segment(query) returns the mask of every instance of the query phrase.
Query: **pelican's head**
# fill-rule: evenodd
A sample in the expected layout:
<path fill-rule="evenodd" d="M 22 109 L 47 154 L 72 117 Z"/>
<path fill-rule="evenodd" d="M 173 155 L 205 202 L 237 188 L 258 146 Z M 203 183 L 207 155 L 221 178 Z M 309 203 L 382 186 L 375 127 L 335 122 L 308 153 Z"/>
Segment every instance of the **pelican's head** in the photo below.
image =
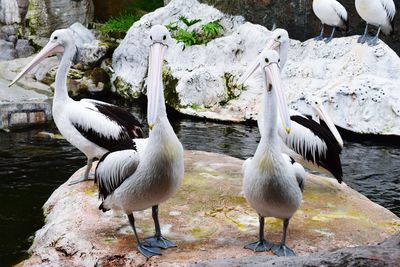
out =
<path fill-rule="evenodd" d="M 284 29 L 278 28 L 273 31 L 267 44 L 263 50 L 252 65 L 248 68 L 243 76 L 239 79 L 238 83 L 241 84 L 245 82 L 255 71 L 258 68 L 261 56 L 262 53 L 268 50 L 274 50 L 278 52 L 279 54 L 280 62 L 279 64 L 282 70 L 286 62 L 288 52 L 289 38 L 288 32 Z"/>
<path fill-rule="evenodd" d="M 281 60 L 280 64 L 282 70 L 286 62 L 288 50 L 289 41 L 289 37 L 288 32 L 284 29 L 280 28 L 276 28 L 272 33 L 271 39 L 270 40 L 265 48 L 269 50 L 269 49 L 276 50 L 279 54 Z"/>
<path fill-rule="evenodd" d="M 166 112 L 160 109 L 164 100 L 163 94 L 162 73 L 162 64 L 164 59 L 165 53 L 171 40 L 171 36 L 169 32 L 165 27 L 160 25 L 156 25 L 151 28 L 149 36 L 150 42 L 151 42 L 150 47 L 149 64 L 147 86 L 148 110 L 147 109 L 148 117 L 148 122 L 150 130 L 154 127 L 161 112 Z"/>
<path fill-rule="evenodd" d="M 286 101 L 283 92 L 283 88 L 280 75 L 280 66 L 279 68 L 280 59 L 279 55 L 276 51 L 272 50 L 264 50 L 259 57 L 259 65 L 263 71 L 265 78 L 265 88 L 268 92 L 273 91 L 276 95 L 276 99 L 278 102 L 278 107 L 283 125 L 288 134 L 290 132 L 291 126 L 291 122 Z"/>
<path fill-rule="evenodd" d="M 312 117 L 315 122 L 320 123 L 320 120 L 323 120 L 328 128 L 335 138 L 340 146 L 341 147 L 343 148 L 343 140 L 335 125 L 323 106 L 320 98 L 315 96 L 314 96 L 307 98 L 307 103 L 311 106 L 312 112 Z"/>
<path fill-rule="evenodd" d="M 23 76 L 32 69 L 44 59 L 50 56 L 61 53 L 63 57 L 67 57 L 72 61 L 76 53 L 76 49 L 74 39 L 71 30 L 67 29 L 61 29 L 53 32 L 47 44 L 21 72 L 17 76 L 9 85 L 10 87 L 19 80 Z"/>

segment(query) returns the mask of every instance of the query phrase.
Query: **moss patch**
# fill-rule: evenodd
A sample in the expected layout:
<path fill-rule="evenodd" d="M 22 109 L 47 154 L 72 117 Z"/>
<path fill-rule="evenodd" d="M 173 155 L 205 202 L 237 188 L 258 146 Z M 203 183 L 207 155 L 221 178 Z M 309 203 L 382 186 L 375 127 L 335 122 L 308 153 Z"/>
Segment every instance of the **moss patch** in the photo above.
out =
<path fill-rule="evenodd" d="M 238 84 L 234 82 L 234 75 L 233 75 L 229 73 L 224 73 L 224 76 L 223 76 L 225 92 L 227 96 L 224 100 L 219 103 L 222 107 L 229 103 L 229 101 L 234 100 L 232 99 L 237 99 L 245 89 L 244 85 L 242 84 Z"/>
<path fill-rule="evenodd" d="M 116 89 L 116 91 L 115 93 L 121 97 L 128 100 L 140 98 L 141 94 L 132 90 L 132 86 L 123 80 L 124 79 L 118 76 L 114 81 L 113 83 Z"/>
<path fill-rule="evenodd" d="M 181 107 L 181 105 L 179 95 L 176 90 L 176 87 L 178 83 L 178 79 L 173 76 L 172 73 L 171 68 L 165 64 L 163 66 L 162 75 L 164 86 L 164 93 L 166 104 L 179 111 Z"/>

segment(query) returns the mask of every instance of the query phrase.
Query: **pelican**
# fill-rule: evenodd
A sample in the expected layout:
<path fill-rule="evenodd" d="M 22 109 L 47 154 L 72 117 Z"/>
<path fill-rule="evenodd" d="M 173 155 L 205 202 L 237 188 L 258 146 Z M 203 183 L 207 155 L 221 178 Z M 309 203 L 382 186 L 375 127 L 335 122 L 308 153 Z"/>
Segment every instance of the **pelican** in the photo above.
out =
<path fill-rule="evenodd" d="M 326 43 L 330 42 L 334 35 L 336 28 L 342 29 L 342 30 L 347 32 L 349 27 L 348 15 L 346 10 L 342 4 L 335 0 L 313 0 L 313 10 L 315 14 L 321 22 L 321 31 L 320 35 L 315 38 L 315 40 L 321 40 L 325 37 L 323 36 L 324 32 L 324 25 L 327 25 L 333 27 L 330 37 L 325 40 Z"/>
<path fill-rule="evenodd" d="M 343 141 L 336 127 L 318 99 L 309 102 L 313 115 L 312 120 L 296 111 L 290 110 L 292 125 L 292 130 L 289 135 L 282 127 L 278 131 L 281 138 L 282 151 L 304 166 L 312 170 L 328 174 L 334 176 L 340 184 L 341 183 L 343 174 L 340 158 L 340 154 L 343 147 Z M 276 29 L 272 34 L 271 39 L 266 46 L 263 51 L 273 49 L 278 52 L 282 60 L 279 63 L 282 70 L 287 60 L 289 37 L 287 31 L 283 29 Z M 258 67 L 262 53 L 239 80 L 239 83 L 243 83 L 255 72 Z"/>
<path fill-rule="evenodd" d="M 148 140 L 135 139 L 133 144 L 123 145 L 114 152 L 108 153 L 100 160 L 95 173 L 95 178 L 99 191 L 99 195 L 103 201 L 99 208 L 105 212 L 110 209 L 121 210 L 126 213 L 134 232 L 139 252 L 146 257 L 151 257 L 155 255 L 161 255 L 160 248 L 167 249 L 176 245 L 162 236 L 158 216 L 158 205 L 168 199 L 178 188 L 183 178 L 184 172 L 183 147 L 173 130 L 167 118 L 162 81 L 162 65 L 165 53 L 171 40 L 170 34 L 164 26 L 156 25 L 150 29 L 150 50 L 147 89 L 147 95 L 148 103 L 147 114 L 150 131 Z M 142 242 L 137 235 L 133 211 L 141 211 L 152 207 L 152 213 L 155 226 L 155 235 L 146 239 Z"/>
<path fill-rule="evenodd" d="M 302 166 L 297 163 L 292 163 L 287 155 L 282 154 L 278 132 L 278 107 L 285 131 L 289 133 L 291 123 L 282 90 L 279 67 L 279 56 L 277 52 L 272 50 L 264 50 L 259 57 L 259 66 L 261 67 L 264 78 L 263 102 L 259 125 L 261 138 L 254 157 L 246 160 L 243 166 L 243 191 L 246 198 L 250 205 L 256 210 L 259 215 L 259 240 L 255 242 L 245 245 L 245 248 L 258 252 L 267 251 L 272 250 L 277 256 L 295 256 L 295 252 L 286 245 L 287 231 L 290 219 L 300 206 L 302 199 L 302 193 L 304 186 L 304 178 L 305 172 Z M 276 245 L 264 238 L 264 217 L 275 217 L 283 220 L 283 235 L 281 243 Z"/>
<path fill-rule="evenodd" d="M 366 25 L 364 33 L 357 41 L 362 44 L 366 42 L 372 46 L 376 45 L 378 41 L 380 30 L 386 35 L 392 35 L 394 28 L 394 19 L 396 11 L 395 5 L 393 0 L 355 0 L 356 9 L 361 18 L 366 21 Z M 377 34 L 373 37 L 368 36 L 368 25 L 371 24 L 378 27 Z"/>
<path fill-rule="evenodd" d="M 128 142 L 133 138 L 138 138 L 143 136 L 142 127 L 141 123 L 130 113 L 116 106 L 104 102 L 88 99 L 83 99 L 79 101 L 75 101 L 69 97 L 66 82 L 67 75 L 77 50 L 72 33 L 69 29 L 61 29 L 53 32 L 48 43 L 38 54 L 16 77 L 8 86 L 11 86 L 43 60 L 47 57 L 61 52 L 62 56 L 56 75 L 55 82 L 55 89 L 52 110 L 54 121 L 58 129 L 64 138 L 86 155 L 87 159 L 87 166 L 85 171 L 83 177 L 70 183 L 70 185 L 78 183 L 89 179 L 89 174 L 94 158 L 100 159 L 106 153 L 121 142 Z"/>

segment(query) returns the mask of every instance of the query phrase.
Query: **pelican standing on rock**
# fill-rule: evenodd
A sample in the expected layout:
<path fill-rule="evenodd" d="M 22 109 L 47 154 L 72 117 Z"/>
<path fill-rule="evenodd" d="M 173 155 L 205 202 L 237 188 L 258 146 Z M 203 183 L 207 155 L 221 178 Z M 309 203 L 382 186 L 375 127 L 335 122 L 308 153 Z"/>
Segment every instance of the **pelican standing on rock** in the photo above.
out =
<path fill-rule="evenodd" d="M 246 160 L 243 166 L 243 188 L 244 194 L 248 202 L 259 213 L 259 240 L 253 243 L 247 244 L 245 248 L 258 252 L 272 250 L 277 256 L 295 256 L 295 252 L 286 245 L 287 231 L 290 219 L 300 206 L 302 199 L 302 193 L 304 185 L 304 178 L 305 172 L 300 164 L 291 162 L 289 157 L 282 154 L 278 132 L 278 107 L 280 112 L 285 130 L 290 133 L 290 120 L 285 100 L 283 95 L 279 67 L 279 56 L 277 52 L 272 50 L 264 50 L 261 54 L 259 67 L 260 65 L 264 78 L 264 98 L 259 126 L 261 135 L 261 139 L 253 158 Z M 283 237 L 280 245 L 273 245 L 273 243 L 264 239 L 264 217 L 275 217 L 283 220 Z"/>
<path fill-rule="evenodd" d="M 386 35 L 392 35 L 394 28 L 394 19 L 396 11 L 395 5 L 393 0 L 355 0 L 356 9 L 361 18 L 366 21 L 366 25 L 364 33 L 357 41 L 362 44 L 366 42 L 372 46 L 376 45 L 378 42 L 380 31 L 381 31 Z M 368 25 L 371 24 L 378 27 L 377 34 L 373 37 L 368 36 Z"/>
<path fill-rule="evenodd" d="M 289 135 L 283 127 L 279 127 L 279 135 L 281 138 L 281 146 L 284 153 L 286 153 L 296 161 L 306 167 L 316 171 L 332 175 L 341 183 L 343 177 L 340 155 L 343 145 L 343 141 L 338 131 L 333 122 L 318 99 L 313 99 L 310 103 L 313 116 L 311 120 L 297 111 L 290 110 L 292 130 Z M 282 29 L 277 29 L 272 32 L 271 39 L 266 46 L 263 51 L 272 49 L 277 51 L 281 59 L 279 63 L 281 71 L 284 68 L 288 54 L 289 42 L 289 36 L 286 30 Z M 261 53 L 256 60 L 239 80 L 238 83 L 243 83 L 258 69 L 263 52 Z M 264 128 L 259 125 L 260 129 Z"/>
<path fill-rule="evenodd" d="M 184 167 L 183 148 L 167 118 L 162 81 L 162 67 L 164 56 L 172 37 L 164 26 L 157 25 L 151 28 L 149 37 L 151 41 L 150 50 L 147 89 L 148 108 L 147 113 L 150 131 L 148 140 L 134 140 L 135 144 L 118 148 L 119 151 L 108 153 L 100 160 L 95 173 L 95 180 L 99 189 L 99 194 L 103 201 L 99 208 L 104 211 L 112 209 L 121 210 L 126 213 L 135 235 L 139 251 L 146 257 L 161 255 L 160 248 L 165 249 L 176 245 L 162 236 L 158 219 L 158 205 L 166 200 L 175 193 L 181 183 L 184 173 Z M 144 210 L 151 207 L 156 231 L 155 236 L 147 238 L 142 242 L 137 235 L 134 216 L 131 212 Z"/>
<path fill-rule="evenodd" d="M 321 23 L 321 32 L 319 36 L 315 37 L 315 40 L 324 40 L 324 25 L 333 26 L 331 36 L 324 41 L 327 43 L 331 41 L 334 35 L 336 28 L 340 29 L 347 32 L 349 28 L 349 24 L 348 15 L 346 10 L 342 4 L 335 0 L 313 0 L 313 10 L 316 16 L 320 19 Z"/>
<path fill-rule="evenodd" d="M 77 51 L 72 33 L 69 29 L 62 29 L 54 31 L 48 43 L 32 61 L 31 63 L 24 68 L 10 84 L 10 86 L 17 82 L 20 78 L 32 69 L 44 59 L 49 56 L 60 53 L 63 54 L 57 71 L 55 81 L 55 89 L 52 110 L 54 121 L 58 129 L 64 138 L 86 155 L 87 159 L 87 166 L 83 177 L 76 181 L 71 182 L 70 185 L 84 181 L 88 179 L 92 163 L 95 158 L 99 159 L 106 153 L 122 142 L 132 142 L 131 139 L 143 137 L 142 126 L 140 122 L 130 113 L 116 106 L 104 102 L 88 99 L 83 99 L 79 101 L 75 101 L 69 97 L 66 83 L 67 79 L 67 75 Z"/>

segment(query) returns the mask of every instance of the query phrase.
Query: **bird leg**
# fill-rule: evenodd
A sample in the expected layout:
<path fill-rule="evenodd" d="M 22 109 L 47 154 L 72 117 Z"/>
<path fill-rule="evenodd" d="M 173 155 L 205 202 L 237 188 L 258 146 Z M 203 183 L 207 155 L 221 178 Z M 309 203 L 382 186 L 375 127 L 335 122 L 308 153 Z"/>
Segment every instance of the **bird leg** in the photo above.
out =
<path fill-rule="evenodd" d="M 92 166 L 93 160 L 88 158 L 87 163 L 87 164 L 83 177 L 81 177 L 81 178 L 74 181 L 71 181 L 69 184 L 70 186 L 73 185 L 89 180 L 89 174 Z"/>
<path fill-rule="evenodd" d="M 330 36 L 331 37 L 328 37 L 325 41 L 325 43 L 329 43 L 333 38 L 336 28 L 337 27 L 333 27 L 332 32 Z"/>
<path fill-rule="evenodd" d="M 140 253 L 147 258 L 158 255 L 162 255 L 159 248 L 150 246 L 141 242 L 138 236 L 135 225 L 135 220 L 133 214 L 129 214 L 128 217 L 130 223 L 133 229 L 137 243 L 137 247 Z"/>
<path fill-rule="evenodd" d="M 167 249 L 172 247 L 176 247 L 176 244 L 162 236 L 158 217 L 158 205 L 156 205 L 152 207 L 152 215 L 155 226 L 155 234 L 154 236 L 145 238 L 144 242 L 150 246 L 152 247 L 156 247 L 164 249 Z"/>
<path fill-rule="evenodd" d="M 290 248 L 286 246 L 287 234 L 288 227 L 289 223 L 289 219 L 285 219 L 283 223 L 283 235 L 281 243 L 278 245 L 274 245 L 272 249 L 273 253 L 278 256 L 296 256 L 295 252 Z"/>
<path fill-rule="evenodd" d="M 324 25 L 325 24 L 321 23 L 321 31 L 320 35 L 314 38 L 314 40 L 318 41 L 323 40 L 324 36 L 323 38 L 324 30 Z"/>
<path fill-rule="evenodd" d="M 374 46 L 378 44 L 379 36 L 381 28 L 382 27 L 379 27 L 377 32 L 376 36 L 373 37 L 368 40 L 367 42 L 369 46 Z"/>
<path fill-rule="evenodd" d="M 259 240 L 255 242 L 245 245 L 244 248 L 251 250 L 255 252 L 261 252 L 270 251 L 273 245 L 273 243 L 269 241 L 265 240 L 264 235 L 264 216 L 263 218 L 260 214 L 259 217 Z"/>
<path fill-rule="evenodd" d="M 368 24 L 367 22 L 364 32 L 364 34 L 358 38 L 358 43 L 364 44 L 368 38 Z"/>

